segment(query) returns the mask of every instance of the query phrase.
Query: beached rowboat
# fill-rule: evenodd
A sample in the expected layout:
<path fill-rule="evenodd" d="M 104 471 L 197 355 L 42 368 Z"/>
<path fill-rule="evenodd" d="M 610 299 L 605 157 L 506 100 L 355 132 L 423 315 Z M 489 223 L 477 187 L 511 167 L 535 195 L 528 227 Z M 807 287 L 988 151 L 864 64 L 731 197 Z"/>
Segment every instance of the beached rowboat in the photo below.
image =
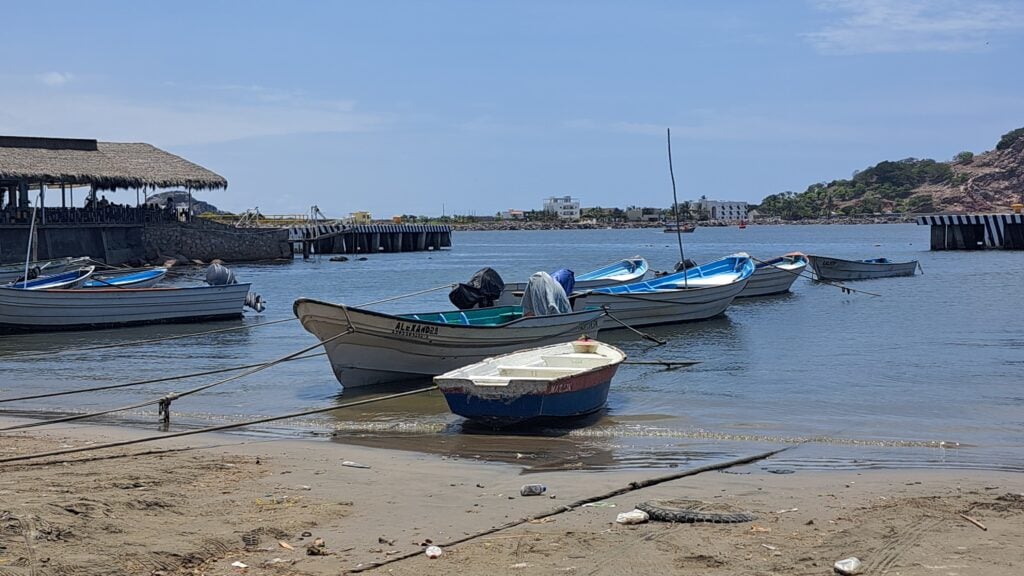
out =
<path fill-rule="evenodd" d="M 756 263 L 756 269 L 743 291 L 738 296 L 739 298 L 779 294 L 788 292 L 795 281 L 806 268 L 808 263 L 805 255 L 801 253 L 792 253 L 766 261 Z M 745 256 L 745 252 L 739 254 Z"/>
<path fill-rule="evenodd" d="M 885 258 L 880 258 L 860 260 L 846 260 L 838 258 L 812 255 L 807 255 L 808 259 L 816 278 L 820 280 L 853 280 L 905 276 L 913 276 L 919 264 L 917 260 L 902 262 L 893 262 Z"/>
<path fill-rule="evenodd" d="M 642 280 L 649 270 L 649 265 L 645 258 L 636 256 L 612 263 L 586 273 L 574 276 L 574 291 L 579 292 L 591 289 L 620 285 Z M 517 282 L 506 284 L 495 305 L 504 306 L 519 304 L 519 303 L 528 282 Z"/>
<path fill-rule="evenodd" d="M 569 341 L 583 335 L 596 335 L 603 311 L 595 310 L 553 315 L 524 317 L 521 306 L 513 306 L 430 313 L 394 315 L 338 304 L 300 298 L 294 302 L 293 310 L 305 329 L 325 342 L 324 346 L 336 377 L 347 388 L 420 378 L 429 378 L 492 356 L 532 347 Z"/>
<path fill-rule="evenodd" d="M 537 419 L 570 418 L 592 413 L 605 406 L 611 381 L 625 356 L 622 351 L 609 345 L 588 339 L 520 351 L 487 359 L 433 378 L 454 414 L 495 426 L 506 426 Z"/>
<path fill-rule="evenodd" d="M 162 288 L 115 288 L 84 290 L 27 290 L 0 288 L 0 332 L 74 330 L 128 325 L 173 322 L 195 322 L 207 320 L 237 318 L 241 316 L 250 285 L 246 283 L 217 286 L 205 286 Z"/>
<path fill-rule="evenodd" d="M 575 298 L 574 306 L 578 309 L 582 307 L 607 307 L 610 315 L 602 320 L 602 330 L 624 328 L 613 317 L 633 327 L 667 324 L 708 319 L 724 312 L 738 294 L 743 290 L 754 271 L 754 265 L 748 256 L 731 256 L 726 258 L 681 272 L 646 281 L 619 286 L 591 290 Z"/>

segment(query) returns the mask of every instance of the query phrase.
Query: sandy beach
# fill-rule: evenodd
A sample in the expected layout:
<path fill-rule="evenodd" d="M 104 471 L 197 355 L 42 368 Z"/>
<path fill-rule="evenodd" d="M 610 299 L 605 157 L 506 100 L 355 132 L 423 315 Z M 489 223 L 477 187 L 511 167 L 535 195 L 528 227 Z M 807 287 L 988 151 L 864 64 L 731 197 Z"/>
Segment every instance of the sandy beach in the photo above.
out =
<path fill-rule="evenodd" d="M 863 562 L 865 574 L 937 575 L 1018 573 L 1024 565 L 1024 499 L 1020 475 L 985 471 L 844 471 L 773 474 L 763 471 L 764 462 L 678 479 L 449 546 L 444 544 L 649 478 L 666 475 L 666 470 L 594 472 L 568 471 L 522 474 L 522 467 L 313 440 L 271 440 L 239 435 L 204 435 L 0 466 L 0 575 L 336 574 L 373 568 L 365 573 L 411 574 L 830 574 L 834 561 L 854 555 Z M 677 524 L 658 522 L 629 526 L 614 523 L 616 515 L 652 498 L 698 500 L 756 514 L 756 521 L 732 524 Z M 67 426 L 4 434 L 0 458 L 150 435 L 146 431 L 102 426 Z M 520 497 L 521 484 L 544 483 L 549 491 L 540 497 Z M 431 560 L 421 553 L 426 544 L 441 545 L 443 556 Z M 411 557 L 372 567 L 411 553 Z"/>

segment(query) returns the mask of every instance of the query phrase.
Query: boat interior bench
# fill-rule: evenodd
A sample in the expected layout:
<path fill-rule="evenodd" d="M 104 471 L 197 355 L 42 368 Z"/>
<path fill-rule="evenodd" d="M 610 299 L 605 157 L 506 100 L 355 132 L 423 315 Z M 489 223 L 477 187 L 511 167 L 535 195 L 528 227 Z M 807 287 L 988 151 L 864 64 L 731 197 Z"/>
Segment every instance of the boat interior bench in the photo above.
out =
<path fill-rule="evenodd" d="M 498 366 L 498 374 L 502 376 L 543 378 L 547 379 L 576 374 L 583 371 L 585 367 L 563 367 L 541 366 Z"/>
<path fill-rule="evenodd" d="M 609 361 L 607 358 L 598 354 L 576 353 L 564 354 L 546 356 L 541 356 L 545 366 L 552 367 L 594 368 L 606 365 Z"/>

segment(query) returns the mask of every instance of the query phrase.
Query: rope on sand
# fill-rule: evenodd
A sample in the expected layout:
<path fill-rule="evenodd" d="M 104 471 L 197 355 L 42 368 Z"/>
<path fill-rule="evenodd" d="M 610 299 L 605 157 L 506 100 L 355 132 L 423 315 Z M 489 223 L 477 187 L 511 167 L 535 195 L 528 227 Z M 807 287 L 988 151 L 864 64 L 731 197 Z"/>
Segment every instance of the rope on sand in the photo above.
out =
<path fill-rule="evenodd" d="M 795 445 L 718 463 L 705 465 L 680 472 L 630 483 L 626 486 L 598 495 L 586 498 L 528 517 L 515 520 L 499 526 L 442 544 L 435 544 L 443 548 L 461 544 L 491 534 L 530 522 L 572 511 L 586 504 L 600 501 L 644 488 L 709 471 L 721 470 L 765 459 L 795 447 Z M 348 569 L 345 573 L 358 573 L 374 569 L 395 562 L 422 555 L 422 551 L 417 551 L 391 557 L 383 561 L 364 564 Z"/>

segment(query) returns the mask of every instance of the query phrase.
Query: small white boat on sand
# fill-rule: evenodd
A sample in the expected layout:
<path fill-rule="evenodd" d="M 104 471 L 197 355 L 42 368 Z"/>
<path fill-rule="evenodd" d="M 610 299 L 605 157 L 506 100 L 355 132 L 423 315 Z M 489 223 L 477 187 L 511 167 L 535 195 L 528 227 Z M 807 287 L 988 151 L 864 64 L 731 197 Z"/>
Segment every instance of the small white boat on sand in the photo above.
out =
<path fill-rule="evenodd" d="M 894 262 L 884 258 L 880 258 L 860 260 L 848 260 L 832 257 L 808 255 L 808 259 L 816 278 L 820 280 L 830 280 L 835 281 L 869 279 L 889 277 L 910 276 L 914 275 L 919 264 L 917 260 L 902 262 Z"/>
<path fill-rule="evenodd" d="M 605 407 L 612 378 L 626 355 L 619 349 L 594 340 L 581 340 L 525 350 L 486 359 L 480 362 L 451 371 L 433 378 L 454 414 L 497 427 L 516 424 L 537 419 L 572 418 L 592 413 Z"/>

